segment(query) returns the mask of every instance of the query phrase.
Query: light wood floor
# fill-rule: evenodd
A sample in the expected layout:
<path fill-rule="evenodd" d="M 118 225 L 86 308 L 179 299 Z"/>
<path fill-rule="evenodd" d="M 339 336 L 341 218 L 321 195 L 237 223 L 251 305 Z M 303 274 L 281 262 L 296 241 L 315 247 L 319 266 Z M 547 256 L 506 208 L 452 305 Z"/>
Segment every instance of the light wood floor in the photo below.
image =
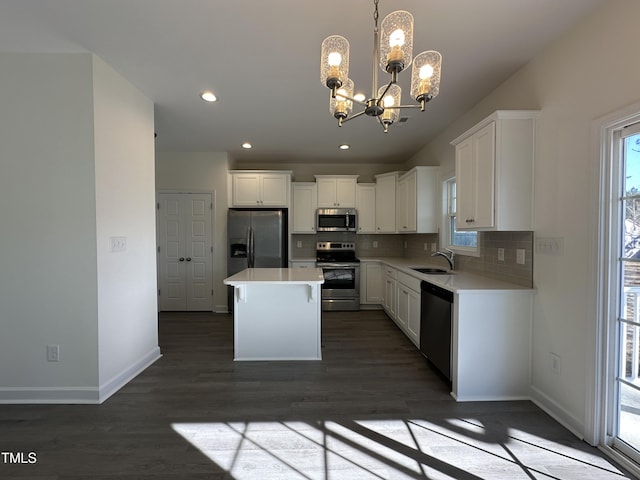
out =
<path fill-rule="evenodd" d="M 323 360 L 319 362 L 232 362 L 232 318 L 227 315 L 176 313 L 160 315 L 159 327 L 162 358 L 102 405 L 57 405 L 0 406 L 0 452 L 36 452 L 36 464 L 10 465 L 0 459 L 0 479 L 52 480 L 57 479 L 223 479 L 250 480 L 291 479 L 345 480 L 372 479 L 562 479 L 599 480 L 628 478 L 596 449 L 579 440 L 530 402 L 487 402 L 457 403 L 449 396 L 447 386 L 383 312 L 323 313 Z"/>

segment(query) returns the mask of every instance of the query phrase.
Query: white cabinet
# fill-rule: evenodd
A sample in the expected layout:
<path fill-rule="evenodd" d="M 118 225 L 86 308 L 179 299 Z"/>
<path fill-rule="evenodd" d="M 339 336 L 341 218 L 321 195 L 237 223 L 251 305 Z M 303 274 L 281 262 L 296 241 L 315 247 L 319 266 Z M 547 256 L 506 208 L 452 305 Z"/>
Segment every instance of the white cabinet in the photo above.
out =
<path fill-rule="evenodd" d="M 363 305 L 382 305 L 384 293 L 383 286 L 384 272 L 382 264 L 378 262 L 371 262 L 363 261 L 360 265 L 360 303 Z"/>
<path fill-rule="evenodd" d="M 533 200 L 533 173 L 536 118 L 540 115 L 538 111 L 497 111 L 451 142 L 456 148 L 456 182 L 457 204 L 456 229 L 464 230 L 530 231 L 534 229 Z"/>
<path fill-rule="evenodd" d="M 396 269 L 386 266 L 384 268 L 384 298 L 383 307 L 387 314 L 395 321 L 396 315 L 396 306 L 397 284 L 395 277 L 396 273 Z"/>
<path fill-rule="evenodd" d="M 396 322 L 414 344 L 419 347 L 420 337 L 420 280 L 416 278 L 397 271 L 396 276 L 397 295 Z"/>
<path fill-rule="evenodd" d="M 452 337 L 452 396 L 458 401 L 494 401 L 528 399 L 530 394 L 529 386 L 530 356 L 530 338 L 533 292 L 529 290 L 496 291 L 466 290 L 455 295 L 453 314 Z M 479 369 L 478 360 L 481 359 L 482 365 Z"/>
<path fill-rule="evenodd" d="M 376 185 L 372 183 L 358 183 L 356 186 L 356 207 L 358 215 L 358 228 L 357 233 L 362 234 L 376 233 L 375 201 L 376 195 Z"/>
<path fill-rule="evenodd" d="M 292 204 L 291 227 L 292 233 L 300 233 L 307 234 L 316 233 L 315 222 L 315 217 L 317 206 L 317 188 L 315 182 L 296 182 L 292 184 Z"/>
<path fill-rule="evenodd" d="M 315 175 L 318 195 L 318 208 L 356 208 L 356 184 L 358 175 L 341 175 L 337 176 Z"/>
<path fill-rule="evenodd" d="M 229 206 L 236 207 L 287 207 L 289 204 L 289 197 L 291 178 L 291 172 L 277 171 L 229 171 L 231 197 Z"/>
<path fill-rule="evenodd" d="M 376 209 L 376 233 L 396 233 L 396 192 L 397 180 L 402 172 L 391 172 L 386 174 L 376 175 L 376 197 L 375 201 Z"/>
<path fill-rule="evenodd" d="M 417 347 L 419 347 L 420 341 L 420 311 L 421 303 L 420 280 L 388 265 L 384 265 L 384 291 L 383 306 L 386 313 Z"/>
<path fill-rule="evenodd" d="M 455 291 L 452 311 L 451 354 L 452 396 L 459 401 L 486 401 L 519 400 L 529 398 L 530 338 L 532 315 L 533 290 L 521 288 L 488 288 L 485 282 L 468 278 L 463 281 L 451 281 L 466 286 Z M 383 264 L 384 294 L 383 305 L 385 312 L 419 349 L 420 342 L 421 277 L 408 274 L 406 268 Z M 477 367 L 481 358 L 482 368 Z M 470 281 L 475 285 L 472 289 Z"/>
<path fill-rule="evenodd" d="M 438 197 L 439 187 L 438 183 L 439 167 L 420 166 L 413 168 L 398 178 L 397 185 L 396 210 L 396 230 L 401 233 L 438 233 Z"/>

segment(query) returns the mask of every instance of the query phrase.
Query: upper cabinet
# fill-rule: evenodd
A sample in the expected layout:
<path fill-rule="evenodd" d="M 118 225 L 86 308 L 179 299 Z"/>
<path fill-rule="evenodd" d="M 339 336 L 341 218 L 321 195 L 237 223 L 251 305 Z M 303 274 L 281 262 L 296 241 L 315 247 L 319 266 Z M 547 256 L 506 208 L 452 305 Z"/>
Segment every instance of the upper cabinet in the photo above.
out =
<path fill-rule="evenodd" d="M 356 187 L 356 209 L 358 213 L 358 234 L 369 234 L 376 233 L 375 199 L 376 197 L 376 185 L 373 183 L 358 183 Z"/>
<path fill-rule="evenodd" d="M 312 233 L 316 233 L 315 225 L 315 221 L 317 205 L 317 187 L 315 182 L 294 182 L 292 185 L 292 204 L 291 227 L 292 233 L 302 233 L 307 234 Z"/>
<path fill-rule="evenodd" d="M 456 229 L 461 230 L 534 231 L 533 199 L 533 177 L 535 130 L 538 111 L 503 111 L 497 111 L 451 142 L 455 146 L 456 168 Z"/>
<path fill-rule="evenodd" d="M 231 196 L 230 201 L 230 206 L 235 207 L 288 207 L 289 203 L 289 195 L 291 180 L 291 172 L 287 171 L 239 171 L 229 171 Z"/>
<path fill-rule="evenodd" d="M 316 175 L 318 208 L 356 208 L 356 184 L 358 175 L 340 175 L 336 176 L 332 175 Z"/>
<path fill-rule="evenodd" d="M 383 174 L 376 175 L 376 196 L 375 201 L 376 233 L 396 233 L 396 192 L 398 179 L 402 172 L 391 172 Z"/>
<path fill-rule="evenodd" d="M 431 166 L 419 166 L 413 168 L 398 178 L 397 183 L 396 210 L 396 230 L 401 233 L 438 233 L 438 183 L 439 167 Z"/>

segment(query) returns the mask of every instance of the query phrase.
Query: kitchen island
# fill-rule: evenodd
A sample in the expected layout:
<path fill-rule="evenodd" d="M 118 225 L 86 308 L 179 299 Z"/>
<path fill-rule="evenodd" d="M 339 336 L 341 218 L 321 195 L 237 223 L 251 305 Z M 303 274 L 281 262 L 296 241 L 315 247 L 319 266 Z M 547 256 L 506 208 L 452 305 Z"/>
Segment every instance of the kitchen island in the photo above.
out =
<path fill-rule="evenodd" d="M 224 284 L 234 286 L 234 361 L 292 360 L 321 360 L 321 285 L 324 281 L 322 269 L 314 268 L 295 269 L 283 268 L 249 268 L 225 279 Z"/>

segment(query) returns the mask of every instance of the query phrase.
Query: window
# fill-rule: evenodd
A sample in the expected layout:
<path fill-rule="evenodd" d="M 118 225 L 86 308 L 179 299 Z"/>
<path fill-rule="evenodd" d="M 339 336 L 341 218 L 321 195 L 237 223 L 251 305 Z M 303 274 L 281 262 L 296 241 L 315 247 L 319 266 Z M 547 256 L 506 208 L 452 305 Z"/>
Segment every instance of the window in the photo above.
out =
<path fill-rule="evenodd" d="M 479 256 L 479 238 L 476 231 L 459 231 L 455 229 L 456 221 L 456 184 L 455 177 L 447 180 L 443 183 L 443 235 L 441 239 L 441 245 L 445 246 L 458 254 L 473 256 Z"/>

